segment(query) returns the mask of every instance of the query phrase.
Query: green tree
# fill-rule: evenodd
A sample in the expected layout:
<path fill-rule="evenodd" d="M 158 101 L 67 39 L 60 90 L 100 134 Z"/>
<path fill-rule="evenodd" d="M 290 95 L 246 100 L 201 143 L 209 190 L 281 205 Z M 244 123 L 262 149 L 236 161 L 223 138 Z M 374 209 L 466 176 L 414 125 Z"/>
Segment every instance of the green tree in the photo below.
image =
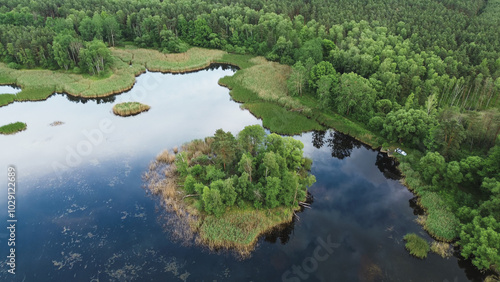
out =
<path fill-rule="evenodd" d="M 370 82 L 366 79 L 352 72 L 342 74 L 340 81 L 339 93 L 335 100 L 338 112 L 343 115 L 348 115 L 352 114 L 356 119 L 363 121 L 368 121 L 370 116 L 372 116 L 373 108 L 376 97 L 376 92 L 372 87 Z"/>
<path fill-rule="evenodd" d="M 237 144 L 236 140 L 233 135 L 229 132 L 225 132 L 221 129 L 218 129 L 214 136 L 214 141 L 211 146 L 212 149 L 216 155 L 218 159 L 220 159 L 223 163 L 224 170 L 226 170 L 226 164 L 231 163 L 235 160 L 236 156 L 237 148 Z"/>
<path fill-rule="evenodd" d="M 238 142 L 242 149 L 248 152 L 253 156 L 255 156 L 259 147 L 262 143 L 266 135 L 265 130 L 259 125 L 250 125 L 252 126 L 247 126 L 237 135 Z"/>
<path fill-rule="evenodd" d="M 253 159 L 251 155 L 247 153 L 246 153 L 244 154 L 243 154 L 239 163 L 238 162 L 238 166 L 240 173 L 246 173 L 248 177 L 250 182 L 252 182 L 252 176 L 254 169 L 255 165 L 254 167 Z"/>
<path fill-rule="evenodd" d="M 224 213 L 225 209 L 220 192 L 218 189 L 212 189 L 206 186 L 203 188 L 202 199 L 204 206 L 205 211 L 209 214 L 213 214 L 217 217 L 219 217 Z"/>
<path fill-rule="evenodd" d="M 280 203 L 277 197 L 280 191 L 281 186 L 281 182 L 280 178 L 276 177 L 267 177 L 266 180 L 266 184 L 264 192 L 265 194 L 265 204 L 267 208 L 273 208 L 277 207 Z"/>
<path fill-rule="evenodd" d="M 310 87 L 314 90 L 316 90 L 318 86 L 317 81 L 323 76 L 332 75 L 336 76 L 337 74 L 333 66 L 330 62 L 322 61 L 321 62 L 313 66 L 310 72 L 308 82 Z"/>
<path fill-rule="evenodd" d="M 484 217 L 476 215 L 471 222 L 463 225 L 460 235 L 459 243 L 462 247 L 461 253 L 464 258 L 472 258 L 472 262 L 477 268 L 485 270 L 490 269 L 491 266 L 495 265 L 498 267 L 500 264 L 500 252 L 497 251 L 500 249 L 500 223 L 492 216 Z"/>
<path fill-rule="evenodd" d="M 307 75 L 307 73 L 306 69 L 300 60 L 292 67 L 292 73 L 291 71 L 290 76 L 287 81 L 287 85 L 289 93 L 293 96 L 302 96 L 303 92 L 304 92 Z"/>
<path fill-rule="evenodd" d="M 101 40 L 94 40 L 85 44 L 85 48 L 81 49 L 79 54 L 80 60 L 80 68 L 85 71 L 91 74 L 95 74 L 99 75 L 103 70 L 104 72 L 107 65 L 108 65 L 112 58 L 109 50 Z"/>
<path fill-rule="evenodd" d="M 424 111 L 412 109 L 409 110 L 403 109 L 396 111 L 392 111 L 387 114 L 383 132 L 390 141 L 407 142 L 416 146 L 419 146 L 427 135 L 431 126 L 435 125 L 435 120 L 429 116 Z"/>
<path fill-rule="evenodd" d="M 437 152 L 428 152 L 425 156 L 421 158 L 419 162 L 420 172 L 424 180 L 431 184 L 438 186 L 446 169 L 446 163 L 444 157 Z"/>
<path fill-rule="evenodd" d="M 461 172 L 460 166 L 459 162 L 455 161 L 452 161 L 447 164 L 446 173 L 444 177 L 445 178 L 445 182 L 444 183 L 451 188 L 456 187 L 461 183 L 463 179 L 463 175 Z"/>
<path fill-rule="evenodd" d="M 333 107 L 335 98 L 338 91 L 339 84 L 337 76 L 333 75 L 326 75 L 328 76 L 323 76 L 318 80 L 317 85 L 318 85 L 317 92 L 317 96 L 319 100 L 320 104 L 323 109 L 329 109 Z"/>

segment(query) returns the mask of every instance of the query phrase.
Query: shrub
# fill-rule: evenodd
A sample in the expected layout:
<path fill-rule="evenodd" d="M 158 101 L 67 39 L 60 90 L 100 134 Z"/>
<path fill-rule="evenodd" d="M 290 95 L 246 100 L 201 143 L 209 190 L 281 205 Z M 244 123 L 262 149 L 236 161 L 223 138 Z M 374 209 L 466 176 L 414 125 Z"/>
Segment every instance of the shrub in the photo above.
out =
<path fill-rule="evenodd" d="M 409 233 L 404 236 L 404 240 L 408 243 L 405 244 L 406 249 L 413 255 L 417 257 L 422 259 L 427 257 L 427 255 L 430 249 L 430 247 L 427 241 L 414 233 Z"/>

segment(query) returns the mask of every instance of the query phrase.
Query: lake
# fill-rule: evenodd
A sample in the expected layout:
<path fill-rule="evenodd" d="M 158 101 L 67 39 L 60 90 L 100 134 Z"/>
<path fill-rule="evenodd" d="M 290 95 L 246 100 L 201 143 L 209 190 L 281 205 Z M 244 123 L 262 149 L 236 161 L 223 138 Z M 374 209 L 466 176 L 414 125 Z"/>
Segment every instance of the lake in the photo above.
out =
<path fill-rule="evenodd" d="M 371 149 L 349 137 L 331 130 L 324 132 L 311 132 L 293 137 L 304 142 L 304 154 L 313 159 L 312 172 L 318 181 L 309 189 L 311 196 L 311 209 L 303 210 L 288 228 L 261 237 L 251 257 L 242 261 L 227 251 L 212 252 L 201 246 L 181 244 L 171 238 L 165 212 L 158 198 L 150 195 L 144 187 L 143 174 L 158 153 L 194 139 L 212 135 L 219 128 L 236 134 L 247 125 L 263 123 L 230 99 L 229 90 L 216 84 L 219 78 L 234 73 L 233 69 L 216 66 L 202 71 L 181 75 L 148 72 L 138 77 L 133 89 L 123 94 L 101 99 L 80 99 L 57 93 L 45 101 L 16 103 L 0 108 L 1 125 L 20 120 L 28 124 L 27 130 L 10 136 L 0 135 L 1 167 L 7 173 L 8 165 L 15 165 L 17 172 L 16 209 L 16 276 L 7 272 L 7 192 L 0 199 L 1 216 L 4 227 L 0 228 L 1 269 L 0 276 L 1 281 L 470 281 L 480 281 L 481 277 L 470 264 L 455 257 L 444 259 L 431 252 L 426 260 L 414 259 L 404 248 L 403 235 L 412 231 L 431 241 L 426 232 L 415 222 L 417 210 L 413 208 L 413 196 L 398 180 L 399 176 L 392 160 L 382 153 Z M 111 112 L 114 103 L 136 101 L 152 106 L 149 111 L 132 117 L 117 117 Z M 14 93 L 18 90 L 3 86 L 0 93 Z M 3 187 L 7 187 L 7 175 L 0 180 Z"/>

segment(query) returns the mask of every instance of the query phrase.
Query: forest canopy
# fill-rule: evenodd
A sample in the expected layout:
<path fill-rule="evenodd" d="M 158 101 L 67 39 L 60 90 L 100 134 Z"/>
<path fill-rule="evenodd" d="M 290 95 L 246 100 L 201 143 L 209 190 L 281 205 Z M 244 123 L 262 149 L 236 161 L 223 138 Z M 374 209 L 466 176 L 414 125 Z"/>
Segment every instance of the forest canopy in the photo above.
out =
<path fill-rule="evenodd" d="M 406 177 L 406 184 L 420 196 L 419 202 L 429 213 L 425 227 L 433 236 L 446 241 L 458 240 L 464 257 L 470 258 L 479 269 L 500 269 L 500 216 L 499 212 L 500 130 L 500 0 L 388 0 L 291 1 L 269 0 L 206 0 L 147 0 L 143 1 L 121 0 L 50 0 L 46 1 L 0 0 L 0 60 L 12 68 L 44 68 L 96 76 L 108 75 L 114 59 L 108 47 L 136 46 L 156 49 L 165 53 L 185 52 L 191 46 L 219 49 L 232 53 L 258 55 L 292 67 L 287 82 L 288 95 L 328 116 L 340 115 L 368 129 L 383 140 L 384 147 L 399 146 L 410 152 L 400 166 Z M 295 160 L 287 159 L 286 150 L 278 154 L 264 151 L 262 156 L 255 155 L 259 146 L 249 147 L 242 151 L 237 138 L 221 130 L 212 140 L 221 139 L 210 150 L 217 150 L 217 164 L 210 164 L 211 159 L 206 154 L 192 166 L 185 157 L 186 152 L 178 154 L 176 165 L 189 192 L 201 196 L 196 204 L 210 214 L 222 215 L 226 206 L 247 202 L 258 208 L 279 205 L 295 205 L 305 190 L 300 188 L 291 203 L 268 190 L 290 193 L 283 182 L 298 183 L 305 187 L 309 178 L 288 166 Z M 301 147 L 288 139 L 286 147 Z M 3 95 L 0 100 L 12 101 L 13 96 Z M 195 141 L 205 147 L 206 141 Z M 276 138 L 269 134 L 264 140 Z"/>
<path fill-rule="evenodd" d="M 225 132 L 221 129 L 217 130 L 213 137 L 208 137 L 203 140 L 195 140 L 183 146 L 183 150 L 175 155 L 175 161 L 171 164 L 176 172 L 179 184 L 187 195 L 198 196 L 195 206 L 209 214 L 219 216 L 225 213 L 226 208 L 234 206 L 244 207 L 250 204 L 256 209 L 266 208 L 271 209 L 279 206 L 290 207 L 298 207 L 300 202 L 305 201 L 307 188 L 315 182 L 315 177 L 307 172 L 311 169 L 312 160 L 303 157 L 303 143 L 290 137 L 282 137 L 276 134 L 267 135 L 260 125 L 246 126 L 235 138 L 231 132 Z"/>

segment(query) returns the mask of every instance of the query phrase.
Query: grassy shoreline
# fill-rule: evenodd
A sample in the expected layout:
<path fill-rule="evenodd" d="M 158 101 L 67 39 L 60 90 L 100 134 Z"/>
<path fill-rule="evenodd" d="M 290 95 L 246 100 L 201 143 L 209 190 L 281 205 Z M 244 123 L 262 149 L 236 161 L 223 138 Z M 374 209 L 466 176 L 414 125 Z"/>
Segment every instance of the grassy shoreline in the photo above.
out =
<path fill-rule="evenodd" d="M 172 216 L 169 221 L 169 229 L 172 235 L 185 243 L 190 243 L 193 239 L 196 243 L 215 251 L 220 249 L 233 251 L 240 257 L 244 258 L 249 256 L 254 249 L 260 237 L 282 227 L 292 222 L 294 213 L 299 210 L 301 206 L 293 207 L 278 206 L 274 208 L 262 209 L 255 209 L 252 203 L 246 202 L 242 205 L 229 207 L 223 214 L 219 216 L 202 211 L 196 201 L 201 195 L 188 193 L 181 184 L 185 183 L 177 170 L 175 159 L 181 154 L 176 147 L 172 153 L 166 150 L 159 154 L 156 159 L 150 164 L 148 172 L 143 176 L 147 182 L 147 187 L 152 194 L 160 196 L 162 204 Z M 183 151 L 195 143 L 188 143 L 182 146 Z"/>
<path fill-rule="evenodd" d="M 131 45 L 124 48 L 111 48 L 114 59 L 111 68 L 113 73 L 107 78 L 89 79 L 82 75 L 63 71 L 33 70 L 13 70 L 0 63 L 0 84 L 18 85 L 23 90 L 16 95 L 8 96 L 0 95 L 0 107 L 16 101 L 43 100 L 56 92 L 64 92 L 72 96 L 88 98 L 104 97 L 128 91 L 135 85 L 135 77 L 149 70 L 167 73 L 185 73 L 203 69 L 214 63 L 230 64 L 240 69 L 234 75 L 221 78 L 219 84 L 229 89 L 232 99 L 239 102 L 255 116 L 262 119 L 265 127 L 275 132 L 287 135 L 300 134 L 307 131 L 331 128 L 348 135 L 372 147 L 390 152 L 396 148 L 398 144 L 388 144 L 385 139 L 373 133 L 360 124 L 334 113 L 325 113 L 318 108 L 313 100 L 306 97 L 295 99 L 288 95 L 286 87 L 287 76 L 291 67 L 267 61 L 263 58 L 250 55 L 229 54 L 223 51 L 198 48 L 191 48 L 186 53 L 166 55 L 154 50 L 136 48 Z M 415 185 L 415 181 L 408 183 L 405 178 L 401 181 L 408 189 L 421 198 L 424 197 Z M 445 241 L 450 241 L 435 234 L 424 222 L 423 226 L 433 237 Z M 406 178 L 412 171 L 405 167 L 398 167 Z M 431 210 L 419 201 L 420 205 L 430 214 Z"/>

